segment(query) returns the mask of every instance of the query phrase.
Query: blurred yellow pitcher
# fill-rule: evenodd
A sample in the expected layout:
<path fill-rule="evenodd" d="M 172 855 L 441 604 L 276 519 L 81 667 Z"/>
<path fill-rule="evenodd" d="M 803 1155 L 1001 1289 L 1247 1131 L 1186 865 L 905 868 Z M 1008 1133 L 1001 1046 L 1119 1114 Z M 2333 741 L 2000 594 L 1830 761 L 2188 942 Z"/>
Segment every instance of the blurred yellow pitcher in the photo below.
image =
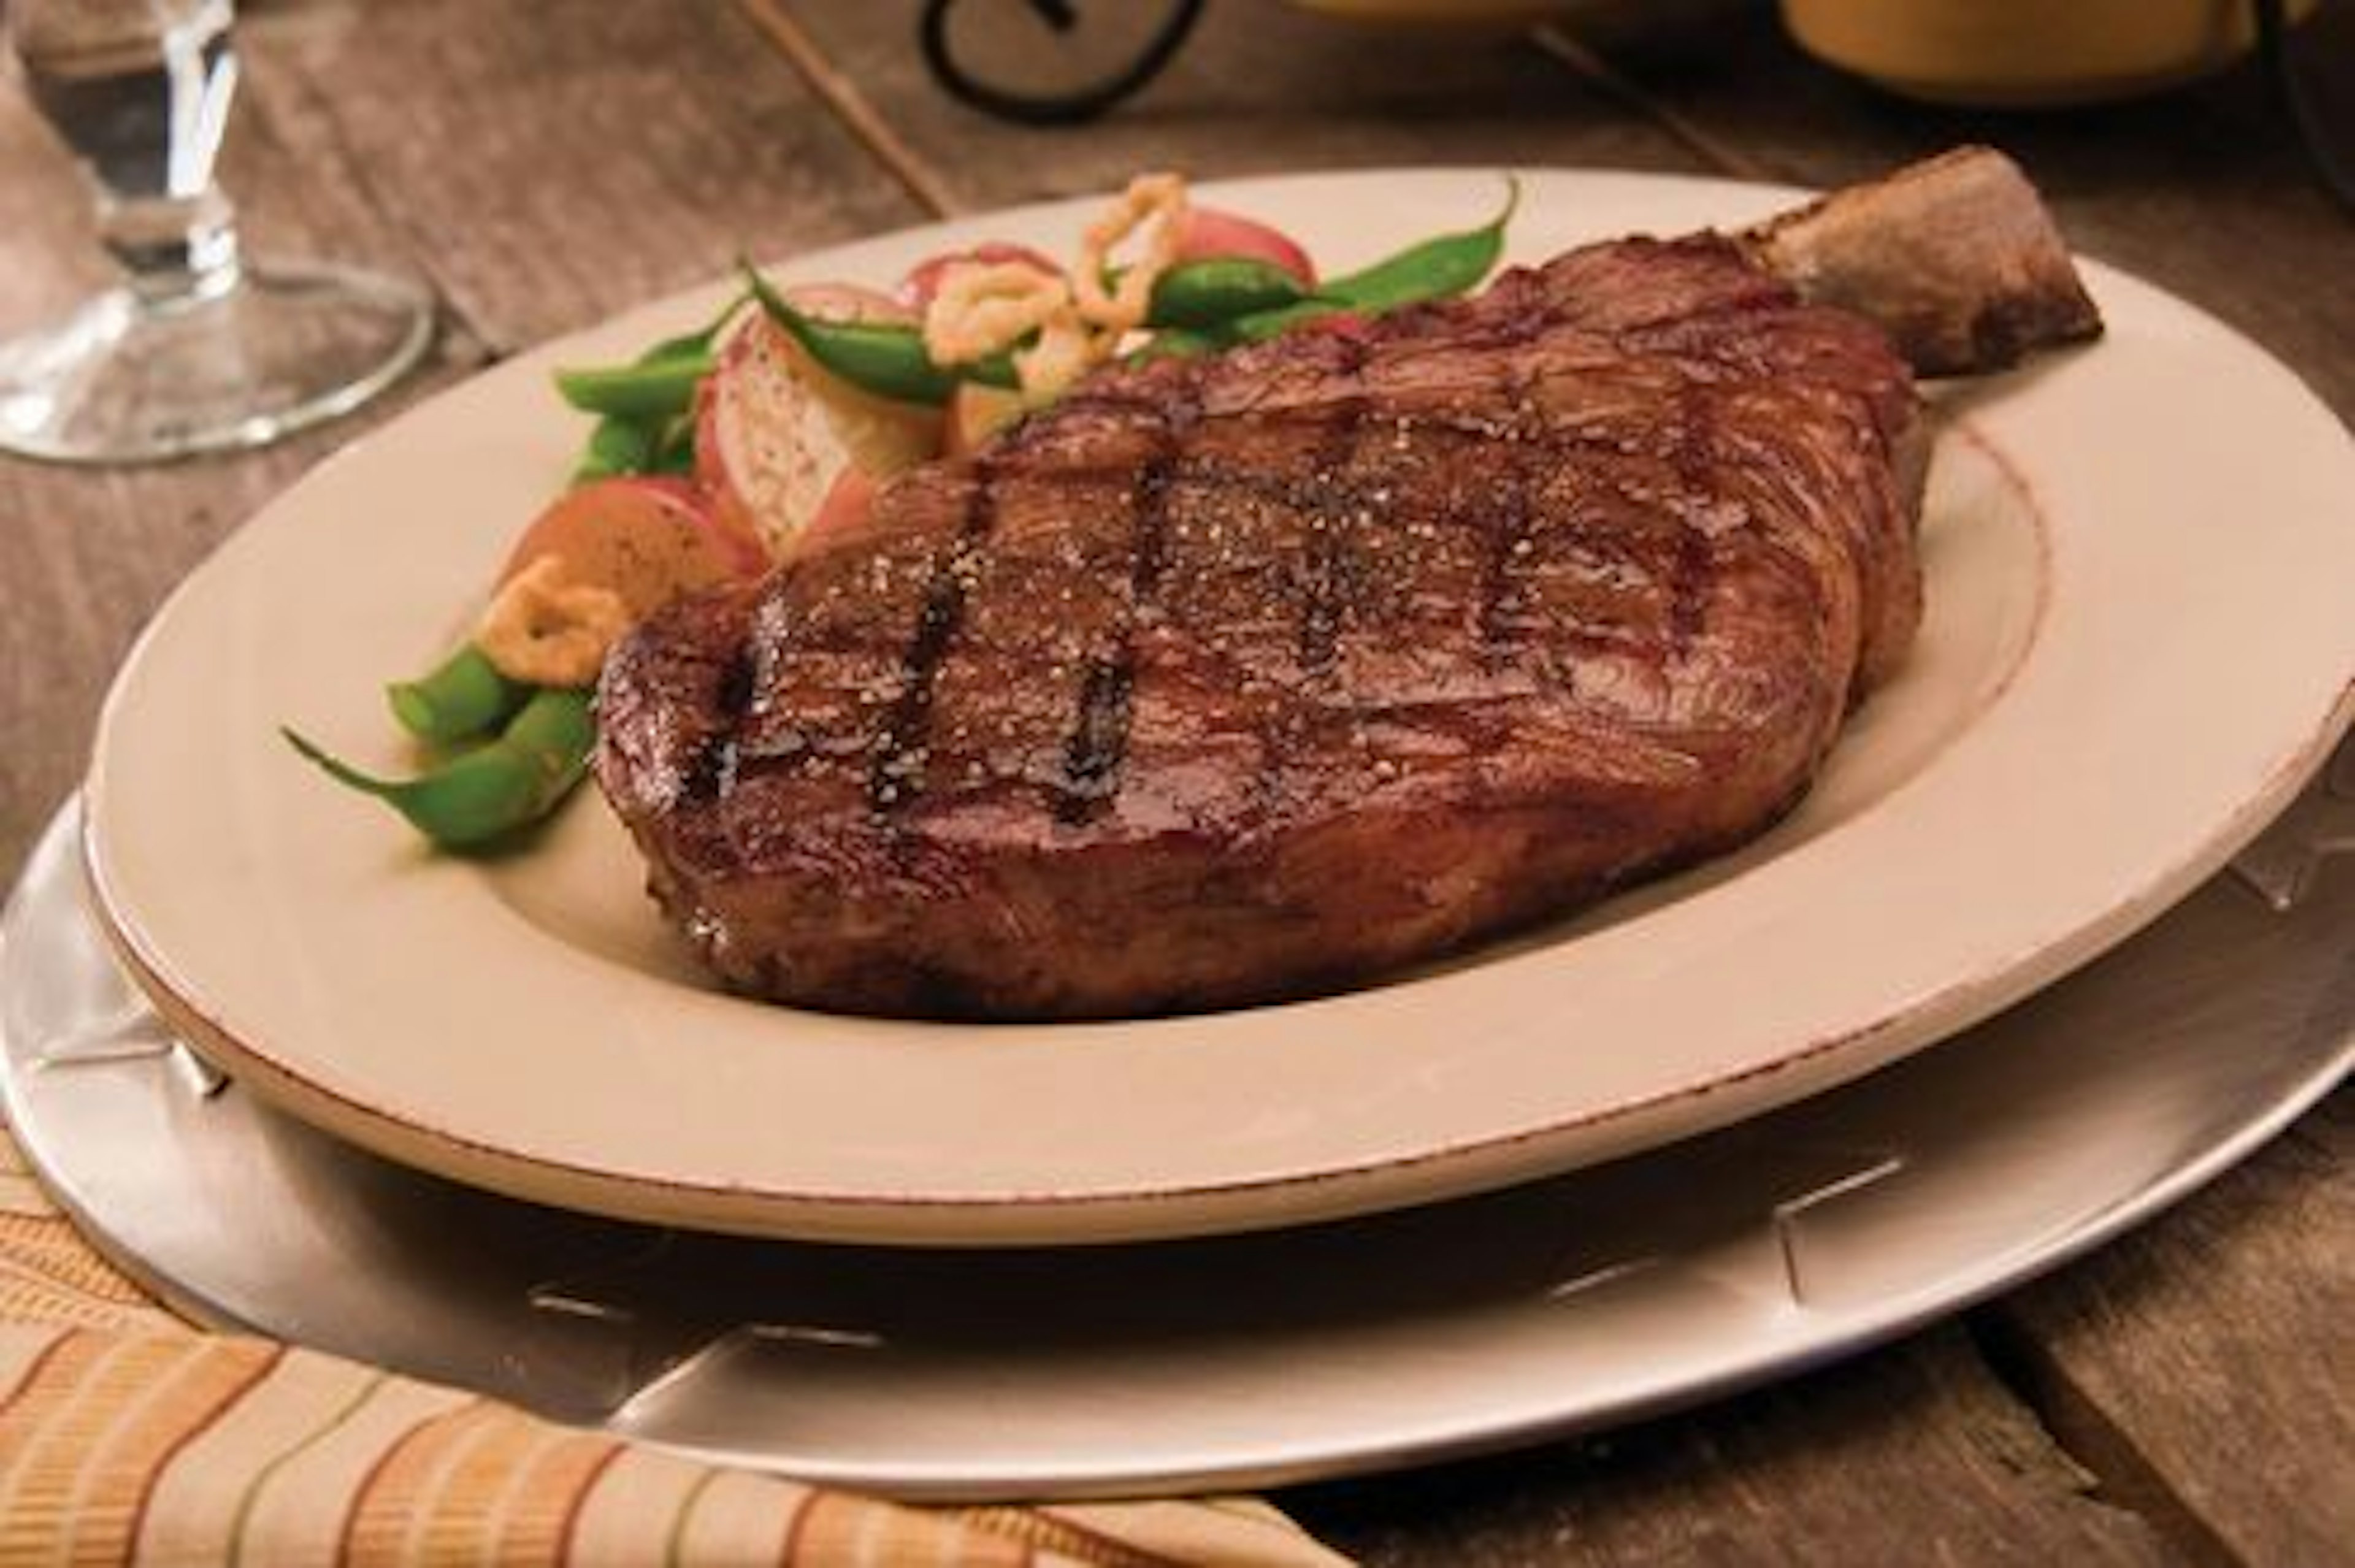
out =
<path fill-rule="evenodd" d="M 1896 91 L 1929 101 L 1998 107 L 2047 106 L 2115 99 L 2169 87 L 2228 65 L 2253 48 L 2257 37 L 2256 7 L 2248 0 L 1781 0 L 1785 20 L 1795 38 L 1814 56 Z M 2312 11 L 2315 0 L 2290 0 L 2286 9 L 2293 20 Z"/>

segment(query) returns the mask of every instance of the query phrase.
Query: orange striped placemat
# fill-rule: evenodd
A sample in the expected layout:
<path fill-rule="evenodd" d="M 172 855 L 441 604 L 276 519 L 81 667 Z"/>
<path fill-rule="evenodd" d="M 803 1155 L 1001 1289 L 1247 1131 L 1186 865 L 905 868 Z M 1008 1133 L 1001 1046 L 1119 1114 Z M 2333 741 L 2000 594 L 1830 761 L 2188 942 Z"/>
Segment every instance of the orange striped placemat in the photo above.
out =
<path fill-rule="evenodd" d="M 1325 1568 L 1344 1562 L 1252 1499 L 951 1509 L 915 1508 L 757 1472 L 707 1466 L 598 1433 L 552 1424 L 491 1400 L 267 1339 L 200 1331 L 165 1311 L 92 1251 L 46 1196 L 0 1124 L 0 1564 L 305 1565 L 727 1564 L 1049 1568 L 1060 1564 Z"/>

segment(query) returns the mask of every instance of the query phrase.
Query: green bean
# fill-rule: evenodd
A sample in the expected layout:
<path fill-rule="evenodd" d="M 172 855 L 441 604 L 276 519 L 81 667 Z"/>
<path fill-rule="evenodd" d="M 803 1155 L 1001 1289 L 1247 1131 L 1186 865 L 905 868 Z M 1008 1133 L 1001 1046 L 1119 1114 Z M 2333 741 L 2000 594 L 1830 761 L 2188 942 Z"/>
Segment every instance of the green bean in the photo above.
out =
<path fill-rule="evenodd" d="M 660 422 L 629 421 L 608 417 L 595 424 L 570 478 L 576 485 L 619 475 L 671 474 L 683 475 L 694 472 L 696 423 L 691 411 Z"/>
<path fill-rule="evenodd" d="M 398 721 L 411 734 L 432 744 L 449 745 L 483 733 L 509 718 L 527 701 L 531 689 L 505 677 L 475 645 L 468 642 L 421 678 L 390 684 L 387 688 L 388 700 Z"/>
<path fill-rule="evenodd" d="M 554 379 L 560 396 L 582 411 L 634 420 L 671 417 L 690 406 L 698 382 L 713 368 L 713 344 L 719 331 L 745 302 L 738 294 L 705 327 L 660 341 L 624 365 L 557 370 Z"/>
<path fill-rule="evenodd" d="M 748 265 L 744 269 L 751 293 L 771 318 L 785 328 L 818 365 L 854 386 L 887 400 L 936 406 L 947 402 L 961 379 L 970 379 L 1007 389 L 1018 386 L 1009 357 L 1002 354 L 969 365 L 944 367 L 933 362 L 924 346 L 922 331 L 912 324 L 826 320 L 798 311 Z"/>
<path fill-rule="evenodd" d="M 608 417 L 595 423 L 571 476 L 575 484 L 617 475 L 646 473 L 654 469 L 659 432 L 641 422 Z"/>
<path fill-rule="evenodd" d="M 1298 277 L 1288 270 L 1255 257 L 1218 256 L 1180 262 L 1163 272 L 1156 282 L 1147 308 L 1146 325 L 1157 327 L 1210 328 L 1253 314 L 1295 304 L 1309 293 Z"/>
<path fill-rule="evenodd" d="M 694 472 L 698 420 L 694 411 L 689 410 L 673 417 L 653 432 L 647 453 L 638 473 L 689 475 Z"/>
<path fill-rule="evenodd" d="M 1326 280 L 1310 298 L 1246 316 L 1232 324 L 1238 336 L 1248 341 L 1263 340 L 1305 322 L 1345 311 L 1374 316 L 1412 304 L 1462 294 L 1484 280 L 1501 256 L 1506 229 L 1518 205 L 1518 181 L 1509 180 L 1506 204 L 1493 219 L 1476 229 L 1430 237 L 1349 274 Z"/>
<path fill-rule="evenodd" d="M 642 353 L 635 363 L 641 365 L 655 365 L 687 358 L 708 358 L 719 332 L 746 303 L 745 295 L 740 294 L 731 297 L 716 316 L 706 325 L 694 331 L 660 341 Z"/>
<path fill-rule="evenodd" d="M 1506 228 L 1517 208 L 1519 197 L 1518 182 L 1508 180 L 1507 203 L 1493 220 L 1475 229 L 1432 237 L 1358 272 L 1328 282 L 1318 291 L 1321 297 L 1368 314 L 1380 314 L 1405 304 L 1464 293 L 1484 279 L 1500 258 Z"/>
<path fill-rule="evenodd" d="M 555 375 L 559 392 L 576 408 L 601 415 L 571 476 L 575 484 L 618 475 L 678 471 L 692 466 L 692 421 L 697 389 L 713 367 L 712 347 L 718 334 L 745 302 L 739 294 L 704 328 L 658 342 L 626 366 L 561 370 Z"/>
<path fill-rule="evenodd" d="M 709 347 L 645 360 L 628 366 L 560 370 L 554 375 L 558 390 L 567 402 L 581 411 L 634 421 L 669 418 L 691 407 L 698 383 L 714 367 Z"/>
<path fill-rule="evenodd" d="M 281 731 L 297 752 L 342 784 L 386 802 L 441 848 L 464 850 L 485 847 L 549 815 L 583 776 L 596 735 L 588 690 L 549 688 L 536 691 L 496 738 L 408 780 L 377 778 L 338 760 L 289 728 Z"/>

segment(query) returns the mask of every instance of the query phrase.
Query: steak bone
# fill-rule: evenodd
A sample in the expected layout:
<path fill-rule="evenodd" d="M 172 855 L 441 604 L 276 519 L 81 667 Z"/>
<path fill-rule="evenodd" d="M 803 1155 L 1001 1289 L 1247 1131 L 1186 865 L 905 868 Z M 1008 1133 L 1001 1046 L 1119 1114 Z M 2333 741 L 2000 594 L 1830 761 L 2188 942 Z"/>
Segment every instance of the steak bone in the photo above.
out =
<path fill-rule="evenodd" d="M 1910 165 L 1877 180 L 1840 189 L 1735 236 L 1758 264 L 1792 285 L 1806 301 L 1848 310 L 1875 322 L 1918 374 L 1934 377 L 1982 374 L 2009 368 L 2039 348 L 2098 337 L 2102 320 L 2036 190 L 2009 156 L 1974 144 Z"/>

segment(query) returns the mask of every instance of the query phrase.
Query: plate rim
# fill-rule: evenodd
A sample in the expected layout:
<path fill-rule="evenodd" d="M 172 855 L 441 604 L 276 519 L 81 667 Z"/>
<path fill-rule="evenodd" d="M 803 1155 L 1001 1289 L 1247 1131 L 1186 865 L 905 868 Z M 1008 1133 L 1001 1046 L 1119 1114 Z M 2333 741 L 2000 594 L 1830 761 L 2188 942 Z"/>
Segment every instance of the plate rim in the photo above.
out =
<path fill-rule="evenodd" d="M 1138 1487 L 1190 1493 L 1222 1485 L 1271 1486 L 1444 1460 L 1636 1420 L 1733 1392 L 1824 1358 L 1856 1353 L 2063 1264 L 2187 1197 L 2240 1162 L 2315 1104 L 2355 1066 L 2355 1030 L 2340 1029 L 2329 1048 L 2297 1057 L 2295 1069 L 2269 1076 L 2260 1107 L 2177 1162 L 2140 1180 L 2123 1200 L 2080 1202 L 2084 1217 L 2066 1229 L 2011 1232 L 1980 1251 L 1973 1269 L 1931 1273 L 1915 1289 L 1887 1297 L 1869 1311 L 1827 1314 L 1792 1341 L 1766 1330 L 1718 1349 L 1701 1375 L 1689 1363 L 1677 1377 L 1654 1377 L 1614 1401 L 1561 1405 L 1505 1422 L 1467 1410 L 1452 1421 L 1359 1435 L 1348 1444 L 1233 1445 L 1215 1463 L 1200 1458 L 1190 1470 L 1103 1464 L 1093 1468 L 1064 1467 L 1045 1482 L 1036 1465 L 893 1467 L 888 1458 L 820 1458 L 805 1450 L 764 1455 L 633 1427 L 616 1434 L 701 1458 L 778 1467 L 806 1478 L 879 1488 L 911 1499 L 968 1500 L 1019 1492 L 1072 1498 L 1131 1493 Z M 63 1160 L 43 1158 L 68 1147 L 46 1136 L 47 1117 L 30 1115 L 26 1151 L 65 1207 L 108 1254 L 167 1298 L 225 1328 L 272 1331 L 212 1289 L 179 1277 L 115 1231 Z M 80 872 L 77 842 L 60 845 L 78 801 L 69 801 L 52 821 L 0 922 L 0 956 L 35 915 L 34 898 Z M 19 1058 L 30 1041 L 16 1039 L 0 1019 L 0 1104 L 24 1106 L 31 1089 Z M 178 1074 L 154 1074 L 143 1094 L 187 1094 Z M 1836 1104 L 1842 1093 L 1874 1094 L 1870 1085 L 1856 1084 L 1824 1097 Z M 321 1347 L 352 1355 L 362 1349 L 337 1341 Z M 412 1375 L 449 1376 L 438 1369 L 411 1367 Z M 30 1096 L 63 1103 L 56 1087 Z"/>
<path fill-rule="evenodd" d="M 521 1196 L 620 1214 L 784 1235 L 977 1244 L 1171 1236 L 1278 1224 L 1455 1195 L 1646 1147 L 1642 1127 L 1663 1107 L 1779 1078 L 1806 1084 L 1751 1108 L 1761 1111 L 1943 1037 L 2120 941 L 2214 869 L 2282 805 L 2355 716 L 2355 679 L 2350 679 L 2268 779 L 2180 863 L 2153 867 L 2097 930 L 2088 923 L 1996 975 L 1949 976 L 1940 989 L 1734 1073 L 1678 1082 L 1646 1095 L 1384 1157 L 1221 1179 L 1014 1194 L 817 1189 L 806 1181 L 789 1190 L 651 1176 L 474 1140 L 343 1097 L 237 1033 L 202 1001 L 131 912 L 110 866 L 98 809 L 86 819 L 81 849 L 108 933 L 168 1017 L 256 1072 L 288 1109 L 382 1152 Z M 1762 204 L 1792 195 L 1784 188 L 1717 179 L 1567 170 L 1527 170 L 1525 176 L 1643 190 L 1670 185 L 1697 197 Z M 103 764 L 125 696 L 153 641 L 207 573 L 202 569 L 173 594 L 142 635 L 108 694 L 89 784 L 93 802 L 105 800 Z M 1081 210 L 1090 198 L 1029 204 L 944 225 L 923 224 L 810 253 L 796 267 L 854 251 Z M 574 343 L 666 312 L 675 314 L 721 285 L 684 290 L 518 356 L 491 375 L 558 364 Z M 1300 181 L 1325 184 L 1421 176 L 1462 180 L 1461 170 L 1360 170 L 1206 184 L 1205 192 L 1245 192 Z M 1532 1161 L 1529 1149 L 1615 1125 L 1626 1137 L 1594 1136 L 1577 1160 Z M 2132 283 L 2206 322 L 2232 349 L 2283 368 L 2243 336 L 2173 296 Z M 357 451 L 392 443 L 409 414 L 320 467 L 347 468 Z M 264 517 L 311 492 L 309 475 L 257 513 Z M 464 380 L 410 412 L 420 415 L 490 376 Z M 2116 287 L 2127 275 L 2087 262 L 2095 283 Z M 1282 1211 L 1245 1213 L 1273 1194 L 1283 1196 Z M 451 1163 L 414 1158 L 421 1139 Z M 1882 1051 L 1873 1061 L 1853 1060 L 1868 1041 Z"/>

